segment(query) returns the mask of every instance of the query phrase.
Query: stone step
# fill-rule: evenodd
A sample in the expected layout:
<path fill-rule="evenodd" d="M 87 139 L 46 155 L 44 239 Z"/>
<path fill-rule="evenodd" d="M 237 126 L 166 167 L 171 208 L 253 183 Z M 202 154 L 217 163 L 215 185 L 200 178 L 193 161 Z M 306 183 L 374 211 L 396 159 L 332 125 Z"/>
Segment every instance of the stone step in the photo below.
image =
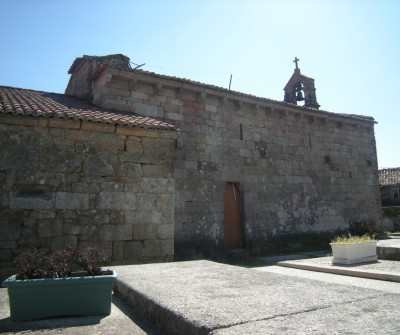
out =
<path fill-rule="evenodd" d="M 387 238 L 389 239 L 378 240 L 377 247 L 377 251 L 378 259 L 389 260 L 400 260 L 400 239 L 398 238 Z"/>

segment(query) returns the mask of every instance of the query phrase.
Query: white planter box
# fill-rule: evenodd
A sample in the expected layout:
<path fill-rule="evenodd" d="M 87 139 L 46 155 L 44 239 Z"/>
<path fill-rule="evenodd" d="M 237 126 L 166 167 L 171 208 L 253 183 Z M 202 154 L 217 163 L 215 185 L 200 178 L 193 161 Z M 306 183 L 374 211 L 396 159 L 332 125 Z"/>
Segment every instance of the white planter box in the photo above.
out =
<path fill-rule="evenodd" d="M 330 243 L 332 249 L 333 257 L 332 264 L 350 264 L 363 263 L 368 262 L 377 261 L 377 250 L 376 252 L 377 241 L 366 241 L 368 242 L 354 243 Z"/>

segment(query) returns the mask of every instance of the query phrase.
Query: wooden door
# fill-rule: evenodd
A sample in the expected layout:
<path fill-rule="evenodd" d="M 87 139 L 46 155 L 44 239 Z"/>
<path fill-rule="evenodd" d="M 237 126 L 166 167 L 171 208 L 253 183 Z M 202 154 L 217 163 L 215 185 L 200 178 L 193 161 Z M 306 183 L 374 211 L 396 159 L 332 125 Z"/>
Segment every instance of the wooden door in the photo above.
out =
<path fill-rule="evenodd" d="M 241 204 L 241 195 L 239 190 L 238 183 L 227 182 L 225 186 L 224 191 L 224 221 L 225 239 L 226 249 L 235 249 L 243 247 L 241 225 L 241 210 L 240 212 Z"/>

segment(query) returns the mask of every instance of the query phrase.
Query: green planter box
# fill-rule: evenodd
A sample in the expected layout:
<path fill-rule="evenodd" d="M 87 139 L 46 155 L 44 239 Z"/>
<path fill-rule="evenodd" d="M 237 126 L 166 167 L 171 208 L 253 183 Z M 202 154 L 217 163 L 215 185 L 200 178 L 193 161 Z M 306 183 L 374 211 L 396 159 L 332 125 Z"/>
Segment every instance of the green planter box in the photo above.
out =
<path fill-rule="evenodd" d="M 75 316 L 106 315 L 110 314 L 111 310 L 112 289 L 114 281 L 116 280 L 116 273 L 112 270 L 112 274 L 100 276 L 84 276 L 84 272 L 79 272 L 73 273 L 73 277 L 63 278 L 43 279 L 21 280 L 16 280 L 16 275 L 10 277 L 3 282 L 3 287 L 8 287 L 11 320 L 16 321 L 30 320 L 61 316 Z"/>

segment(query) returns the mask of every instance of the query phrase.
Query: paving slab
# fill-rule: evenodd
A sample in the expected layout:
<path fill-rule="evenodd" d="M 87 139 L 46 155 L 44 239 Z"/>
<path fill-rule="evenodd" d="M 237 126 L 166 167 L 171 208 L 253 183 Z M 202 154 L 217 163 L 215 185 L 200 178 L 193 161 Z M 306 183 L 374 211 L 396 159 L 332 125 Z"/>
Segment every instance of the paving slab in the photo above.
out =
<path fill-rule="evenodd" d="M 206 261 L 183 262 L 139 265 L 116 267 L 118 278 L 115 292 L 127 303 L 168 334 L 219 334 L 224 331 L 240 331 L 241 327 L 261 327 L 260 333 L 267 333 L 261 329 L 267 326 L 263 322 L 277 319 L 276 324 L 278 328 L 279 319 L 291 316 L 296 323 L 296 315 L 306 317 L 312 313 L 323 313 L 330 308 L 339 316 L 343 307 L 358 303 L 361 307 L 356 308 L 358 314 L 362 314 L 362 308 L 370 301 L 389 301 L 398 311 L 400 296 L 388 292 L 302 278 L 238 267 Z M 253 334 L 253 331 L 243 331 L 247 334 Z M 395 320 L 400 321 L 396 315 Z"/>
<path fill-rule="evenodd" d="M 329 283 L 352 286 L 356 286 L 364 288 L 383 291 L 389 293 L 400 294 L 400 283 L 396 282 L 363 278 L 352 276 L 346 276 L 334 274 L 323 272 L 311 271 L 294 268 L 284 267 L 276 265 L 277 266 L 266 266 L 253 268 L 260 271 L 275 273 L 287 276 L 297 277 L 321 281 Z"/>
<path fill-rule="evenodd" d="M 323 257 L 304 259 L 297 259 L 277 262 L 278 265 L 288 267 L 306 270 L 317 271 L 343 275 L 374 279 L 385 280 L 400 282 L 400 261 L 380 260 L 376 262 L 358 264 L 346 265 L 332 265 L 332 256 L 329 257 Z"/>
<path fill-rule="evenodd" d="M 0 334 L 40 334 L 44 335 L 51 334 L 85 335 L 89 334 L 122 335 L 163 335 L 163 333 L 144 319 L 136 314 L 130 307 L 125 304 L 117 297 L 113 294 L 111 314 L 107 316 L 75 317 L 53 318 L 40 320 L 20 322 L 15 322 L 11 321 L 9 312 L 8 295 L 6 288 L 0 288 Z"/>
<path fill-rule="evenodd" d="M 343 304 L 302 313 L 287 315 L 274 318 L 235 326 L 210 332 L 213 335 L 247 335 L 290 334 L 381 334 L 389 335 L 390 334 L 396 335 L 400 334 L 400 318 L 398 313 L 400 306 L 400 295 L 392 297 L 380 297 Z"/>

